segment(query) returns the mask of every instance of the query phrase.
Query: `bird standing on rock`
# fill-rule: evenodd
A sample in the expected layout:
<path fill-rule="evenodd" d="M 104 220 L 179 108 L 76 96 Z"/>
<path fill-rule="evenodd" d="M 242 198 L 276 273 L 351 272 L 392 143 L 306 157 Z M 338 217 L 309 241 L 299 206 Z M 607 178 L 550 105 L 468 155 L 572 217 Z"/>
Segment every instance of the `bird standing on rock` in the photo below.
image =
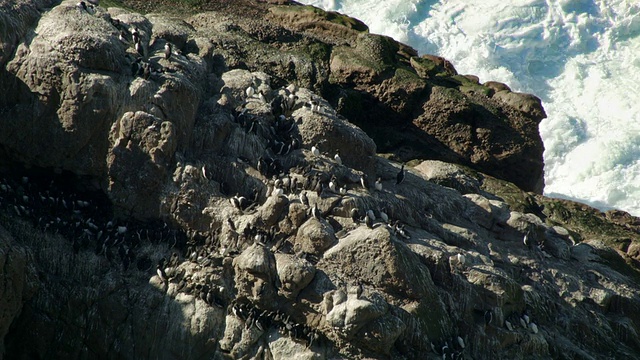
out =
<path fill-rule="evenodd" d="M 311 149 L 311 151 L 314 156 L 318 157 L 320 154 L 319 148 L 315 145 L 313 145 Z"/>
<path fill-rule="evenodd" d="M 382 187 L 383 189 L 381 178 L 378 178 L 375 183 L 375 189 L 378 191 L 382 191 Z"/>
<path fill-rule="evenodd" d="M 245 91 L 246 97 L 248 98 L 253 97 L 255 93 L 255 88 L 254 90 L 253 86 L 249 86 Z"/>
<path fill-rule="evenodd" d="M 337 150 L 335 156 L 334 154 L 334 158 L 335 162 L 339 165 L 342 165 L 342 160 L 340 156 L 338 151 Z"/>
<path fill-rule="evenodd" d="M 164 46 L 164 53 L 165 59 L 169 60 L 171 56 L 172 52 L 172 48 L 170 43 L 166 42 Z"/>
<path fill-rule="evenodd" d="M 315 218 L 320 219 L 321 217 L 321 213 L 319 209 L 318 210 L 317 202 L 316 204 L 315 202 L 314 207 L 312 210 L 312 214 Z"/>
<path fill-rule="evenodd" d="M 303 190 L 300 195 L 300 200 L 302 204 L 306 207 L 309 207 L 309 202 L 308 197 L 307 197 L 305 192 Z"/>

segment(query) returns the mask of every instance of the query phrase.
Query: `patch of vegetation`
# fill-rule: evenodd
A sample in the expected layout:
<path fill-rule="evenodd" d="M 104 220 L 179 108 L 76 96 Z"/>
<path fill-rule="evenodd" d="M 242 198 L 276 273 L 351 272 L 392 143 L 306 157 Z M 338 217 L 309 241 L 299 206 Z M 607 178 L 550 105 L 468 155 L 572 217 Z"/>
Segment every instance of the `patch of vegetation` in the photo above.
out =
<path fill-rule="evenodd" d="M 309 56 L 310 56 L 312 60 L 322 62 L 327 62 L 330 60 L 331 50 L 331 46 L 325 43 L 319 42 L 314 42 L 304 47 L 304 53 Z"/>

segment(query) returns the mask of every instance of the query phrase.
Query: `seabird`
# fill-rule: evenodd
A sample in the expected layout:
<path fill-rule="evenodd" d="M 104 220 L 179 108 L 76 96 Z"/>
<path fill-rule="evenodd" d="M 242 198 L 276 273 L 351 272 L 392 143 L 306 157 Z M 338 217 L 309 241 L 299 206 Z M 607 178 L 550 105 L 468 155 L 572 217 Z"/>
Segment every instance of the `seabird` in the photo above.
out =
<path fill-rule="evenodd" d="M 137 41 L 135 44 L 135 49 L 140 56 L 143 57 L 144 57 L 144 49 L 140 41 Z"/>
<path fill-rule="evenodd" d="M 523 238 L 523 242 L 526 247 L 530 247 L 531 243 L 529 240 L 530 229 L 525 234 Z"/>
<path fill-rule="evenodd" d="M 366 178 L 365 180 L 366 174 L 365 176 L 364 174 L 360 176 L 360 182 L 361 186 L 365 189 L 367 189 L 366 182 Z"/>
<path fill-rule="evenodd" d="M 381 220 L 385 223 L 387 223 L 389 222 L 389 218 L 385 208 L 381 208 L 383 209 L 379 210 Z"/>
<path fill-rule="evenodd" d="M 398 185 L 402 183 L 405 177 L 404 164 L 402 164 L 401 168 L 396 177 L 396 185 Z"/>
<path fill-rule="evenodd" d="M 165 271 L 163 267 L 164 261 L 164 257 L 157 265 L 157 271 L 156 271 L 158 276 L 163 283 L 167 283 L 168 282 L 168 278 Z"/>
<path fill-rule="evenodd" d="M 207 173 L 206 169 L 206 165 L 203 165 L 201 169 L 203 177 L 207 180 L 211 180 Z"/>
<path fill-rule="evenodd" d="M 301 192 L 300 197 L 299 195 L 301 203 L 306 207 L 309 207 L 309 201 L 307 195 L 306 197 L 306 192 L 302 191 L 304 192 Z"/>
<path fill-rule="evenodd" d="M 457 256 L 457 260 L 460 267 L 464 267 L 466 260 L 465 256 L 461 253 L 458 253 Z"/>
<path fill-rule="evenodd" d="M 171 56 L 172 52 L 172 48 L 170 43 L 166 42 L 164 46 L 164 53 L 165 59 L 169 60 Z"/>
<path fill-rule="evenodd" d="M 133 42 L 135 43 L 139 42 L 139 35 L 140 35 L 138 30 L 137 27 L 133 26 L 131 32 Z"/>
<path fill-rule="evenodd" d="M 258 94 L 258 97 L 261 102 L 265 103 L 267 102 L 264 94 L 262 90 L 260 90 Z"/>
<path fill-rule="evenodd" d="M 273 190 L 272 194 L 271 195 L 275 197 L 279 197 L 279 196 L 283 195 L 284 192 L 282 188 L 276 186 Z"/>
<path fill-rule="evenodd" d="M 334 158 L 335 162 L 339 165 L 342 165 L 342 160 L 340 156 L 338 151 L 337 150 L 335 156 L 334 154 Z"/>
<path fill-rule="evenodd" d="M 531 331 L 535 334 L 539 333 L 538 332 L 538 328 L 536 324 L 532 322 L 532 323 L 529 324 L 529 327 Z"/>
<path fill-rule="evenodd" d="M 369 217 L 372 221 L 376 219 L 375 214 L 373 211 L 374 210 L 369 209 L 368 211 L 367 209 L 366 216 Z"/>
<path fill-rule="evenodd" d="M 314 207 L 312 210 L 312 214 L 315 218 L 319 219 L 321 218 L 321 214 L 320 211 L 317 206 L 317 202 L 316 204 L 315 202 Z"/>
<path fill-rule="evenodd" d="M 291 94 L 285 99 L 286 110 L 288 111 L 292 111 L 295 106 L 296 101 L 298 100 L 298 96 Z"/>
<path fill-rule="evenodd" d="M 375 189 L 378 191 L 382 191 L 382 185 L 381 178 L 378 178 L 375 183 Z"/>
<path fill-rule="evenodd" d="M 513 331 L 513 327 L 510 321 L 506 320 L 505 319 L 505 324 L 506 328 L 510 331 Z"/>
<path fill-rule="evenodd" d="M 365 215 L 365 223 L 368 228 L 373 228 L 373 221 L 371 217 L 367 215 L 366 217 Z"/>
<path fill-rule="evenodd" d="M 313 145 L 311 149 L 311 151 L 314 156 L 318 157 L 320 154 L 319 148 L 315 145 Z"/>
<path fill-rule="evenodd" d="M 358 208 L 353 208 L 351 211 L 351 218 L 354 223 L 357 224 L 359 223 L 359 212 Z"/>
<path fill-rule="evenodd" d="M 320 111 L 319 110 L 319 106 L 317 101 L 315 100 L 311 100 L 310 103 L 310 108 L 312 112 Z"/>
<path fill-rule="evenodd" d="M 463 339 L 459 336 L 457 336 L 457 340 L 458 344 L 460 347 L 460 348 L 464 349 L 465 348 L 465 344 Z"/>
<path fill-rule="evenodd" d="M 119 40 L 126 44 L 128 44 L 128 42 L 125 37 L 126 33 L 124 30 L 121 30 L 119 36 Z"/>
<path fill-rule="evenodd" d="M 295 84 L 291 83 L 286 88 L 287 91 L 291 94 L 295 94 L 297 91 L 297 86 Z"/>
<path fill-rule="evenodd" d="M 249 86 L 245 91 L 246 97 L 249 98 L 253 97 L 255 93 L 255 88 L 254 90 L 253 86 Z"/>
<path fill-rule="evenodd" d="M 527 329 L 527 324 L 523 318 L 521 317 L 519 318 L 520 324 L 524 329 Z"/>
<path fill-rule="evenodd" d="M 333 175 L 329 183 L 329 189 L 333 192 L 335 193 L 336 191 L 336 179 Z"/>
<path fill-rule="evenodd" d="M 347 189 L 346 185 L 341 187 L 340 187 L 339 192 L 342 196 L 343 195 L 347 194 Z"/>

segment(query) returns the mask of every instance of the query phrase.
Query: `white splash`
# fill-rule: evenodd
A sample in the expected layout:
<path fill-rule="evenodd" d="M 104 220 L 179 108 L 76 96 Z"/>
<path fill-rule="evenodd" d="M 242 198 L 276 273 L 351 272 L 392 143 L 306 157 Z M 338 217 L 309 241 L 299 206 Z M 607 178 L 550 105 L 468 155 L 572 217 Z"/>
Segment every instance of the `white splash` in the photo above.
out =
<path fill-rule="evenodd" d="M 418 1 L 397 0 L 381 2 L 373 0 L 345 0 L 323 1 L 306 0 L 301 2 L 348 14 L 367 23 L 371 32 L 384 34 L 411 45 L 421 53 L 437 54 L 451 60 L 458 72 L 478 75 L 482 81 L 494 80 L 504 82 L 515 91 L 531 92 L 541 98 L 548 116 L 539 126 L 545 146 L 545 195 L 580 200 L 602 209 L 619 208 L 640 217 L 640 4 L 634 1 L 622 0 L 595 1 L 571 0 L 488 0 L 482 1 L 462 0 Z"/>

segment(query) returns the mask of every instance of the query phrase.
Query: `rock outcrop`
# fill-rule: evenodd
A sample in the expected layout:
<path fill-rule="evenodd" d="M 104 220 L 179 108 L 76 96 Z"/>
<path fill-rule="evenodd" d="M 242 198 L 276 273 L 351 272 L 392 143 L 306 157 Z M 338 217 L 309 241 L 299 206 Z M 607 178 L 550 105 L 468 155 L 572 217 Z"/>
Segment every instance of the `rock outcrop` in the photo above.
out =
<path fill-rule="evenodd" d="M 9 358 L 330 358 L 425 359 L 458 358 L 637 358 L 640 353 L 639 220 L 621 212 L 601 213 L 585 205 L 542 196 L 542 147 L 536 126 L 545 115 L 537 97 L 512 92 L 502 83 L 479 84 L 477 77 L 458 75 L 451 63 L 439 57 L 422 55 L 387 37 L 369 34 L 365 25 L 354 19 L 306 6 L 244 1 L 207 4 L 209 11 L 181 18 L 98 6 L 85 10 L 69 0 L 56 5 L 35 1 L 1 5 L 4 24 L 16 24 L 16 32 L 2 31 L 0 89 L 9 95 L 0 99 L 0 330 L 0 353 Z M 165 43 L 174 50 L 165 56 Z"/>

